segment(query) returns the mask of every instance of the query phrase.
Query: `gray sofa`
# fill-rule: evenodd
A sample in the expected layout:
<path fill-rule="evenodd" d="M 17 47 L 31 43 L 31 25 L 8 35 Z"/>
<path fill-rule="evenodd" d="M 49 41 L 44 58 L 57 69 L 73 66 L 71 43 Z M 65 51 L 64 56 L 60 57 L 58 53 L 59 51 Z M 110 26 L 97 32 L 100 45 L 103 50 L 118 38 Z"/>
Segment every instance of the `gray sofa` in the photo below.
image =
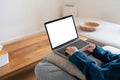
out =
<path fill-rule="evenodd" d="M 55 65 L 51 63 L 47 62 L 41 62 L 36 66 L 35 71 L 37 79 L 38 80 L 77 80 L 75 77 L 68 73 L 62 70 L 62 69 Z"/>
<path fill-rule="evenodd" d="M 86 80 L 86 79 L 85 77 L 77 67 L 71 63 L 66 59 L 65 59 L 58 55 L 53 53 L 52 53 L 48 55 L 43 58 L 41 62 L 36 65 L 35 70 L 36 79 L 39 80 Z M 103 47 L 105 50 L 109 50 L 113 52 L 114 53 L 120 53 L 120 49 L 115 48 L 110 46 L 105 46 Z M 91 55 L 88 57 L 94 58 L 92 59 L 96 60 L 97 64 L 100 65 L 102 64 L 102 62 L 95 58 Z"/>

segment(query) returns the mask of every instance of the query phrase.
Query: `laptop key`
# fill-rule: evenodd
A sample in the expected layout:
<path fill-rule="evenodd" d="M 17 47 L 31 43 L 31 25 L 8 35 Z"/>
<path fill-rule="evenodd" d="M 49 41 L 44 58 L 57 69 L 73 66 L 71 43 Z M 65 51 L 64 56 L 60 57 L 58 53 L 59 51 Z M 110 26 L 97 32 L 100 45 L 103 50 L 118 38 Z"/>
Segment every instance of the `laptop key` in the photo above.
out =
<path fill-rule="evenodd" d="M 84 47 L 90 43 L 88 43 L 84 41 L 80 40 L 78 41 L 77 41 L 69 45 L 58 50 L 58 52 L 62 53 L 63 54 L 67 54 L 65 51 L 68 46 L 74 46 L 78 48 L 79 49 L 80 49 Z"/>

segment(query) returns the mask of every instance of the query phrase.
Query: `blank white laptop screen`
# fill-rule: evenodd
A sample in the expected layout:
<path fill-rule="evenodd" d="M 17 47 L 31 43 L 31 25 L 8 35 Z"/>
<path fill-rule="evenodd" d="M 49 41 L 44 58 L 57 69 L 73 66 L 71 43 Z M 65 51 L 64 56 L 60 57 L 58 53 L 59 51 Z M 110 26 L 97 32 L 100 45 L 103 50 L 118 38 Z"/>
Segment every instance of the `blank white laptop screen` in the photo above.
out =
<path fill-rule="evenodd" d="M 77 38 L 77 34 L 73 20 L 72 16 L 70 17 L 65 18 L 55 21 L 54 21 L 50 23 L 46 24 L 46 28 L 48 32 L 49 37 L 51 42 L 52 48 L 54 48 L 69 41 L 74 39 Z"/>

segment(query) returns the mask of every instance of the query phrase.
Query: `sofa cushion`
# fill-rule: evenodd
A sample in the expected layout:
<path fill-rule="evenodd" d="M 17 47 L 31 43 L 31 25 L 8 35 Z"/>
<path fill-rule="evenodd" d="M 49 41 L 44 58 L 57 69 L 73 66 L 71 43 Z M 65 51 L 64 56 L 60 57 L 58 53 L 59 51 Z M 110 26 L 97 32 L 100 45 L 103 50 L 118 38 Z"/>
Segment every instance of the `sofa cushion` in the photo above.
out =
<path fill-rule="evenodd" d="M 41 62 L 37 64 L 35 68 L 35 70 L 36 80 L 78 80 L 73 76 L 72 76 L 66 72 L 62 70 L 58 67 L 51 63 L 47 62 Z"/>
<path fill-rule="evenodd" d="M 87 80 L 86 79 L 83 73 L 73 64 L 67 59 L 60 56 L 54 53 L 50 53 L 50 54 L 44 57 L 43 57 L 42 61 L 49 62 L 59 67 L 63 70 L 74 76 L 77 76 L 75 77 L 79 78 L 83 80 Z"/>

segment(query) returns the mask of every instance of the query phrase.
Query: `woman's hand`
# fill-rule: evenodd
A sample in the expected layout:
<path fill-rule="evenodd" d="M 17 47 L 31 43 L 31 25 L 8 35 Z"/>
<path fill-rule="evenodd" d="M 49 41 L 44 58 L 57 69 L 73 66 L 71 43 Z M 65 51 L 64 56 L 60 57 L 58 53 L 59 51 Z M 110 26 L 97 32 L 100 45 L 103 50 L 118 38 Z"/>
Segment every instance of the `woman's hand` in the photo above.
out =
<path fill-rule="evenodd" d="M 90 44 L 90 45 L 86 47 L 83 51 L 86 52 L 93 53 L 94 49 L 95 51 L 96 45 L 94 44 Z"/>
<path fill-rule="evenodd" d="M 66 52 L 70 55 L 72 55 L 77 51 L 79 50 L 74 46 L 70 46 L 66 48 Z M 89 45 L 82 51 L 86 52 L 93 53 L 94 49 L 95 51 L 96 45 L 95 44 L 91 44 Z"/>
<path fill-rule="evenodd" d="M 78 52 L 78 49 L 74 46 L 70 46 L 66 48 L 66 52 L 70 55 L 74 54 L 77 50 Z"/>

